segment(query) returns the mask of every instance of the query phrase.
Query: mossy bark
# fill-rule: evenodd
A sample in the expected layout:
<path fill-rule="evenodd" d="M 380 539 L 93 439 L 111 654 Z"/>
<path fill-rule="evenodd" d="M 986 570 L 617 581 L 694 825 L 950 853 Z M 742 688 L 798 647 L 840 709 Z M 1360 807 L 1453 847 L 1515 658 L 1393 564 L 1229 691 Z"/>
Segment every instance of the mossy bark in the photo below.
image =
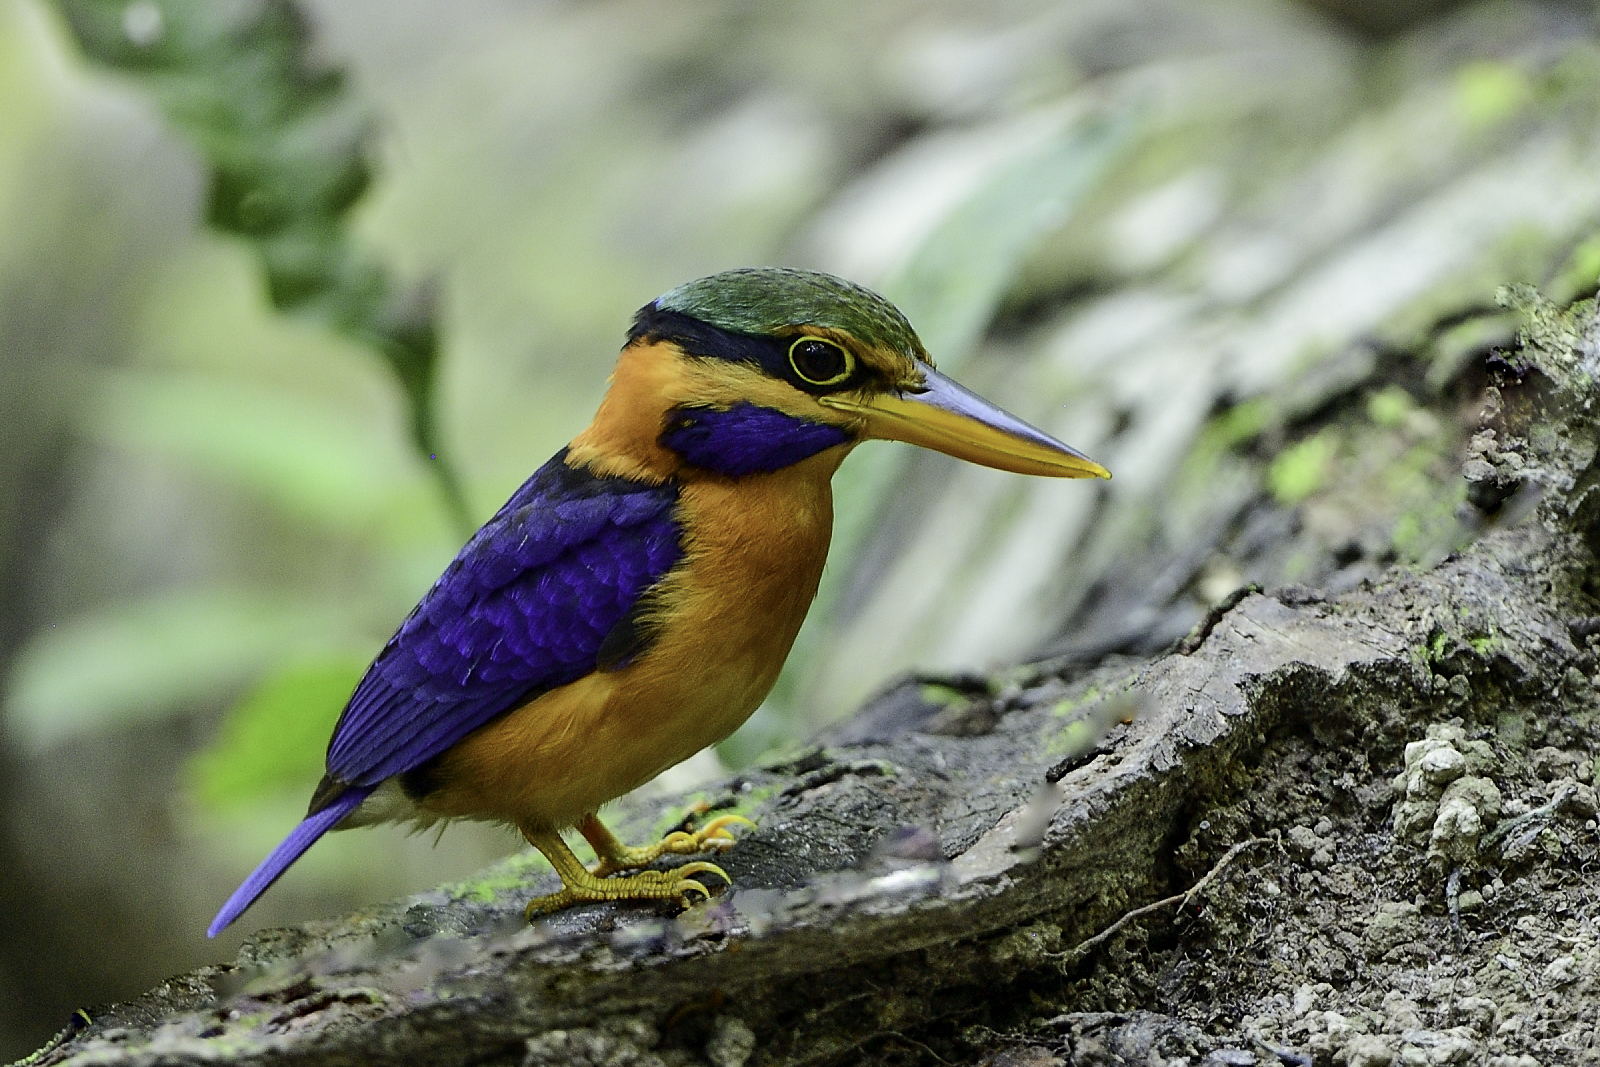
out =
<path fill-rule="evenodd" d="M 175 979 L 139 1000 L 98 1012 L 44 1063 L 765 1063 L 1053 1061 L 1295 1048 L 1296 1024 L 1249 1012 L 1250 1005 L 1351 998 L 1347 1013 L 1323 1012 L 1299 1042 L 1319 1062 L 1385 1041 L 1437 1048 L 1478 1035 L 1472 1056 L 1546 1051 L 1535 1031 L 1417 1025 L 1386 1039 L 1381 1021 L 1340 1031 L 1324 1018 L 1404 1003 L 1410 953 L 1479 981 L 1500 943 L 1462 928 L 1462 886 L 1516 905 L 1507 883 L 1554 862 L 1578 870 L 1595 856 L 1594 832 L 1562 835 L 1563 821 L 1595 814 L 1583 756 L 1596 739 L 1595 548 L 1600 538 L 1594 367 L 1600 339 L 1591 301 L 1562 311 L 1520 292 L 1526 342 L 1491 361 L 1480 415 L 1518 484 L 1492 509 L 1461 512 L 1478 536 L 1433 566 L 1397 567 L 1338 596 L 1300 586 L 1247 595 L 1214 615 L 1177 650 L 1148 659 L 1103 656 L 1091 667 L 1059 660 L 984 680 L 906 681 L 794 758 L 738 775 L 668 811 L 628 807 L 621 822 L 638 836 L 693 811 L 744 810 L 759 824 L 722 858 L 733 888 L 679 916 L 638 906 L 594 906 L 526 925 L 521 905 L 554 881 L 522 859 L 467 883 L 332 922 L 260 933 L 234 963 Z M 1428 796 L 1405 746 L 1437 724 L 1509 795 L 1534 795 L 1568 753 L 1574 770 L 1544 816 L 1524 803 L 1533 831 L 1553 834 L 1555 860 L 1490 833 L 1435 856 L 1392 832 L 1394 772 L 1406 799 Z M 1170 915 L 1146 916 L 1086 954 L 1072 949 L 1128 910 L 1191 886 L 1234 844 L 1258 836 L 1273 843 L 1240 854 L 1211 888 Z M 1552 1034 L 1587 1002 L 1590 958 L 1569 953 L 1544 969 L 1569 995 L 1543 1001 Z M 1320 916 L 1318 932 L 1283 956 L 1284 916 Z"/>

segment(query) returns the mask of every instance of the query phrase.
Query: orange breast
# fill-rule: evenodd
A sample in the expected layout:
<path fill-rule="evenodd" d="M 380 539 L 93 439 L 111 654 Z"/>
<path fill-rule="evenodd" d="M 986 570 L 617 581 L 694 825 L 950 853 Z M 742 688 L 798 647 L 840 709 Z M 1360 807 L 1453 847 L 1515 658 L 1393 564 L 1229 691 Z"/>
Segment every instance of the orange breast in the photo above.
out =
<path fill-rule="evenodd" d="M 658 635 L 650 648 L 622 670 L 591 675 L 550 692 L 478 730 L 441 757 L 423 807 L 442 816 L 505 820 L 529 829 L 563 828 L 733 731 L 745 721 L 771 689 L 815 595 L 832 535 L 831 478 L 849 448 L 841 445 L 776 473 L 733 479 L 712 476 L 686 477 L 679 502 L 685 531 L 685 559 L 662 583 Z"/>

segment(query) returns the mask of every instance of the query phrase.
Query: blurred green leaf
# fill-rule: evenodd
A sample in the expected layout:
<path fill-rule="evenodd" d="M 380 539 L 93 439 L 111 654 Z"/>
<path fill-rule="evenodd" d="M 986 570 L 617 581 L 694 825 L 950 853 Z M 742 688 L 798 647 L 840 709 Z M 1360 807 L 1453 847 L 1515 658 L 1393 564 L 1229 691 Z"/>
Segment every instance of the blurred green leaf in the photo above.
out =
<path fill-rule="evenodd" d="M 1367 398 L 1367 417 L 1378 426 L 1392 429 L 1402 425 L 1410 413 L 1416 409 L 1416 405 L 1407 392 L 1397 385 L 1392 385 L 1373 393 Z"/>
<path fill-rule="evenodd" d="M 1525 72 L 1511 64 L 1493 61 L 1479 61 L 1465 64 L 1456 74 L 1456 87 L 1458 106 L 1471 124 L 1480 127 L 1495 125 L 1518 112 L 1535 98 L 1534 86 Z"/>
<path fill-rule="evenodd" d="M 1270 464 L 1266 477 L 1268 488 L 1278 502 L 1287 506 L 1298 504 L 1313 495 L 1323 486 L 1339 447 L 1339 437 L 1335 430 L 1326 430 L 1290 446 L 1277 455 Z"/>
<path fill-rule="evenodd" d="M 344 630 L 334 609 L 239 591 L 207 590 L 112 607 L 36 634 L 22 652 L 8 681 L 5 705 L 16 736 L 34 749 L 43 749 L 80 732 L 167 713 L 195 703 L 218 699 L 291 651 L 323 646 Z"/>
<path fill-rule="evenodd" d="M 311 787 L 322 771 L 323 757 L 332 729 L 367 665 L 367 655 L 303 658 L 280 666 L 229 711 L 214 742 L 193 757 L 188 768 L 190 790 L 200 804 L 216 811 L 237 810 L 263 795 L 289 787 Z"/>
<path fill-rule="evenodd" d="M 96 404 L 85 405 L 82 430 L 88 436 L 140 454 L 168 458 L 223 481 L 248 486 L 296 516 L 335 530 L 360 530 L 368 526 L 414 485 L 415 477 L 398 454 L 361 424 L 345 416 L 338 408 L 286 392 L 254 386 L 238 379 L 174 373 L 121 371 L 109 374 Z"/>
<path fill-rule="evenodd" d="M 1574 249 L 1552 283 L 1546 287 L 1554 300 L 1561 301 L 1568 299 L 1567 294 L 1573 299 L 1592 292 L 1600 281 L 1600 234 L 1593 234 L 1583 241 Z"/>
<path fill-rule="evenodd" d="M 137 78 L 162 106 L 169 121 L 198 147 L 208 167 L 208 222 L 218 230 L 239 234 L 254 245 L 262 264 L 268 293 L 276 308 L 306 313 L 370 346 L 384 359 L 407 398 L 412 444 L 429 465 L 463 534 L 474 528 L 460 483 L 440 443 L 433 407 L 440 355 L 432 285 L 401 286 L 354 244 L 347 225 L 349 212 L 371 182 L 366 146 L 370 122 L 356 95 L 345 90 L 345 76 L 317 55 L 310 20 L 293 0 L 56 0 L 87 57 Z"/>

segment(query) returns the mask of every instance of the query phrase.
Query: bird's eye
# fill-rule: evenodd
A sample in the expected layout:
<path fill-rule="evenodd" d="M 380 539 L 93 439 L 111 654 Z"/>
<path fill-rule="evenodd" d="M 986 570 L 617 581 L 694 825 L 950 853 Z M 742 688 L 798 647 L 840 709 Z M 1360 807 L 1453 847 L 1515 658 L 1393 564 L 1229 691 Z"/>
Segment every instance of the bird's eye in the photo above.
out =
<path fill-rule="evenodd" d="M 833 342 L 810 336 L 803 336 L 794 341 L 789 350 L 789 361 L 796 374 L 808 384 L 822 386 L 839 384 L 851 376 L 855 368 L 855 358 L 845 349 Z"/>

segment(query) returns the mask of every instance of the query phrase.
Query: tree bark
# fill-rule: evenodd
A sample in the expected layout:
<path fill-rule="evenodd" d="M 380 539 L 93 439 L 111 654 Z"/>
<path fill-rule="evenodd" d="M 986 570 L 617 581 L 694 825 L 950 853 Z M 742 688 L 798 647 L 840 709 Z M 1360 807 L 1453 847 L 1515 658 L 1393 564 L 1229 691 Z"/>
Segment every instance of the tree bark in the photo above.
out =
<path fill-rule="evenodd" d="M 758 825 L 721 858 L 733 887 L 679 915 L 637 906 L 587 906 L 527 925 L 522 904 L 554 886 L 553 875 L 522 856 L 465 883 L 334 921 L 259 933 L 234 962 L 174 979 L 139 1000 L 97 1012 L 41 1063 L 733 1064 L 878 1062 L 1135 1063 L 1211 1055 L 1219 1062 L 1376 1062 L 1412 1047 L 1451 1063 L 1580 1049 L 1583 1013 L 1593 1007 L 1594 932 L 1562 933 L 1562 910 L 1580 904 L 1596 849 L 1591 765 L 1595 715 L 1595 544 L 1600 543 L 1595 374 L 1600 335 L 1591 300 L 1563 312 L 1521 291 L 1525 344 L 1491 358 L 1480 418 L 1498 447 L 1477 453 L 1476 505 L 1462 514 L 1480 535 L 1432 567 L 1396 568 L 1338 597 L 1300 586 L 1250 593 L 1210 615 L 1176 650 L 1154 657 L 1045 662 L 986 679 L 907 679 L 802 752 L 661 808 L 624 807 L 622 822 L 635 839 L 703 810 L 747 813 Z M 1141 914 L 1103 940 L 1078 948 L 1127 912 L 1201 883 L 1225 856 L 1228 866 L 1169 910 Z M 1521 983 L 1494 984 L 1507 952 L 1522 952 Z M 1494 803 L 1454 782 L 1489 781 Z"/>

